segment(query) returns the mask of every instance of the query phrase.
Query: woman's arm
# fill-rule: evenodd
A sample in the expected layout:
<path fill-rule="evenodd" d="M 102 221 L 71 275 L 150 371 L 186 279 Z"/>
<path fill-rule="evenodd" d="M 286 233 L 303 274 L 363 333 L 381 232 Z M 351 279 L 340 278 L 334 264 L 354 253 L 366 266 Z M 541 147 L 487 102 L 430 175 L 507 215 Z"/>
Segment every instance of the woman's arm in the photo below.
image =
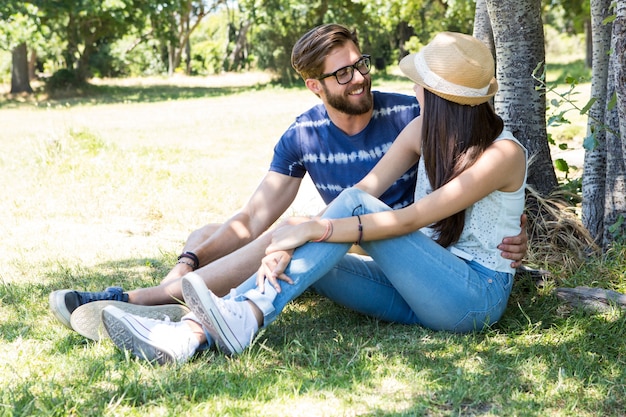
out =
<path fill-rule="evenodd" d="M 420 200 L 405 208 L 397 210 L 368 214 L 360 216 L 363 230 L 362 240 L 377 240 L 406 234 L 424 227 L 464 209 L 496 190 L 513 191 L 522 186 L 525 173 L 525 155 L 521 147 L 512 141 L 500 140 L 491 145 L 473 165 L 451 181 Z M 275 235 L 271 245 L 267 249 L 267 253 L 277 250 L 294 248 L 310 240 L 318 239 L 326 233 L 327 223 L 326 219 L 318 219 L 302 224 L 291 230 L 287 229 Z M 359 234 L 357 216 L 333 220 L 333 231 L 328 242 L 353 242 L 358 240 Z M 385 173 L 378 173 L 382 178 L 386 178 Z"/>
<path fill-rule="evenodd" d="M 405 126 L 381 160 L 375 166 L 355 187 L 360 189 L 377 198 L 381 195 L 399 178 L 411 167 L 416 164 L 419 159 L 421 151 L 421 141 L 422 117 L 417 117 Z"/>

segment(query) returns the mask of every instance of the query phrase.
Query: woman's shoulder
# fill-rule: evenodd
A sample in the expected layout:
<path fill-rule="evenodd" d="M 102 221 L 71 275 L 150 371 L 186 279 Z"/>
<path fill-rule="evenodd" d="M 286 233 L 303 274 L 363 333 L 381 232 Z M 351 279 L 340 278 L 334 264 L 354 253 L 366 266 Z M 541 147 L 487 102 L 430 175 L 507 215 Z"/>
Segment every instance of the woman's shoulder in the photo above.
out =
<path fill-rule="evenodd" d="M 523 150 L 526 155 L 527 151 L 525 147 L 511 132 L 507 130 L 503 130 L 494 141 L 494 144 L 500 141 L 510 141 L 516 144 Z"/>

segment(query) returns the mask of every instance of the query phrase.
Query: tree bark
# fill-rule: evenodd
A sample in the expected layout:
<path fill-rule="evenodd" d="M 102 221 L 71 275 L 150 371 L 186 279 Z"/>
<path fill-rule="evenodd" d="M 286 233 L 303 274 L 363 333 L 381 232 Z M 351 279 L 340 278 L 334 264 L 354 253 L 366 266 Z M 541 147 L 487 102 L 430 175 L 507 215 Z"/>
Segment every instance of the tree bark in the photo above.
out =
<path fill-rule="evenodd" d="M 609 101 L 615 96 L 618 104 L 611 108 L 607 107 L 605 118 L 605 124 L 611 128 L 607 135 L 607 157 L 604 217 L 604 231 L 602 245 L 603 249 L 607 251 L 616 238 L 626 236 L 626 223 L 622 222 L 622 227 L 615 227 L 616 223 L 620 220 L 620 216 L 626 217 L 626 147 L 624 138 L 626 138 L 626 88 L 624 84 L 626 80 L 626 73 L 624 68 L 625 60 L 624 56 L 626 40 L 626 1 L 618 1 L 615 8 L 616 18 L 612 26 L 611 54 L 609 65 L 609 71 L 607 97 Z"/>
<path fill-rule="evenodd" d="M 37 71 L 37 55 L 36 51 L 32 48 L 30 55 L 30 57 L 28 61 L 28 66 L 29 80 L 33 80 L 38 79 L 36 69 Z"/>
<path fill-rule="evenodd" d="M 24 41 L 12 50 L 11 86 L 10 94 L 24 93 L 32 93 L 33 91 L 30 85 L 29 78 L 28 56 L 26 43 Z"/>
<path fill-rule="evenodd" d="M 582 221 L 584 225 L 600 246 L 604 233 L 605 179 L 607 150 L 606 145 L 606 139 L 607 131 L 597 123 L 604 123 L 607 98 L 608 72 L 609 66 L 609 54 L 611 38 L 611 25 L 607 25 L 602 22 L 610 13 L 609 8 L 612 0 L 591 0 L 591 29 L 593 42 L 591 95 L 596 101 L 589 111 L 587 131 L 587 137 L 594 137 L 593 143 L 586 145 L 582 183 Z"/>
<path fill-rule="evenodd" d="M 593 58 L 593 35 L 591 19 L 585 19 L 584 25 L 585 39 L 585 64 L 588 68 L 592 68 Z"/>
<path fill-rule="evenodd" d="M 487 5 L 485 0 L 477 0 L 476 2 L 473 32 L 473 36 L 480 40 L 487 45 L 492 52 L 493 57 L 496 54 L 491 23 L 488 12 Z"/>
<path fill-rule="evenodd" d="M 528 149 L 531 160 L 528 175 L 528 184 L 543 196 L 550 194 L 558 185 L 547 140 L 545 88 L 540 87 L 539 83 L 533 79 L 532 74 L 536 67 L 543 67 L 545 59 L 543 24 L 541 17 L 541 0 L 486 0 L 487 7 L 492 27 L 497 59 L 497 77 L 500 87 L 494 101 L 496 110 L 504 119 L 506 127 Z"/>
<path fill-rule="evenodd" d="M 615 81 L 617 97 L 617 107 L 619 115 L 619 130 L 621 139 L 622 159 L 626 161 L 626 1 L 619 1 L 616 6 L 616 20 L 614 21 L 613 28 L 614 51 L 616 63 L 615 68 L 616 68 Z"/>
<path fill-rule="evenodd" d="M 557 297 L 575 307 L 580 307 L 589 311 L 603 313 L 609 311 L 614 308 L 626 309 L 626 295 L 615 291 L 597 288 L 593 288 L 584 286 L 580 286 L 575 288 L 558 288 L 554 291 Z"/>

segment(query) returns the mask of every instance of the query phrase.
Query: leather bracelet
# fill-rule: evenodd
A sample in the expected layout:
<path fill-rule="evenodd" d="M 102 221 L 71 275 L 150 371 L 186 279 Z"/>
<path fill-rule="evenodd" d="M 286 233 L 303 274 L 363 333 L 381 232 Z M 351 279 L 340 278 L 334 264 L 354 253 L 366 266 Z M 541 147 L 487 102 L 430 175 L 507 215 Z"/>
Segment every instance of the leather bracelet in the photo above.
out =
<path fill-rule="evenodd" d="M 355 241 L 355 245 L 360 246 L 363 234 L 363 227 L 360 216 L 359 214 L 355 214 L 358 219 L 358 238 L 356 242 Z"/>
<path fill-rule="evenodd" d="M 353 209 L 352 214 L 352 215 L 357 217 L 358 221 L 358 237 L 356 241 L 357 242 L 354 242 L 355 245 L 360 246 L 363 235 L 363 227 L 360 215 L 356 213 L 357 209 L 361 208 L 363 206 L 360 204 Z"/>

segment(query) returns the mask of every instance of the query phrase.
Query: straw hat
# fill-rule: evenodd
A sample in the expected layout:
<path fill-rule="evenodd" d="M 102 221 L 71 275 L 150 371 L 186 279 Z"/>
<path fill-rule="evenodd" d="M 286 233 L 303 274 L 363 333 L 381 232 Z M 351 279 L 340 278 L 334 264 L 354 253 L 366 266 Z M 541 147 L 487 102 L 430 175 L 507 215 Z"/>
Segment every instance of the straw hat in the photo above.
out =
<path fill-rule="evenodd" d="M 434 39 L 419 52 L 404 57 L 399 64 L 401 70 L 408 78 L 435 94 L 447 100 L 463 105 L 477 105 L 488 101 L 498 91 L 498 85 L 494 75 L 494 59 L 489 49 L 480 41 L 472 36 L 459 33 L 443 32 L 436 35 Z"/>

